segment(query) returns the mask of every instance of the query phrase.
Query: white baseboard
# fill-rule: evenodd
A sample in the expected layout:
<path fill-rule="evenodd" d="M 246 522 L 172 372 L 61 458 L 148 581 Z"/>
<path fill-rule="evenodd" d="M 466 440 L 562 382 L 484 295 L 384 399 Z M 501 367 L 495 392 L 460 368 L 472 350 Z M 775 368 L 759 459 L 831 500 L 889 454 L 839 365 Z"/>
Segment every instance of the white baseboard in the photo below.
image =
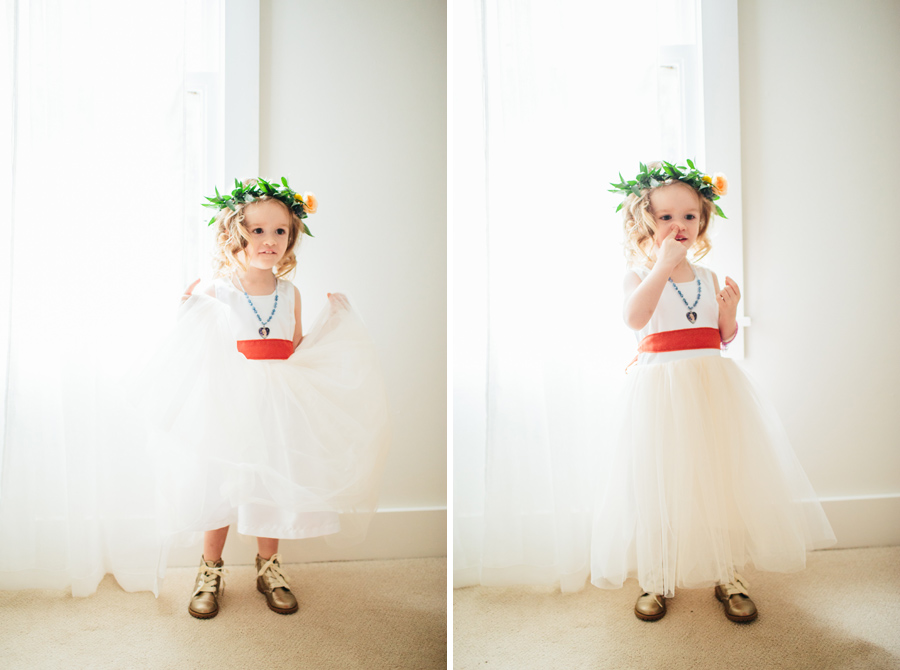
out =
<path fill-rule="evenodd" d="M 831 524 L 837 538 L 837 544 L 834 548 L 849 548 L 900 545 L 900 495 L 883 495 L 881 496 L 862 496 L 821 499 L 822 506 Z"/>
<path fill-rule="evenodd" d="M 447 556 L 447 508 L 428 508 L 424 509 L 389 509 L 379 510 L 372 519 L 366 539 L 362 544 L 348 548 L 334 548 L 329 546 L 322 537 L 303 540 L 282 540 L 278 547 L 284 563 L 305 563 L 327 561 L 363 560 L 433 557 Z M 240 536 L 242 540 L 236 540 L 237 533 L 230 532 L 223 556 L 226 565 L 245 565 L 253 563 L 256 555 L 256 539 Z M 196 567 L 202 550 L 202 546 L 172 548 L 168 562 L 169 567 Z"/>

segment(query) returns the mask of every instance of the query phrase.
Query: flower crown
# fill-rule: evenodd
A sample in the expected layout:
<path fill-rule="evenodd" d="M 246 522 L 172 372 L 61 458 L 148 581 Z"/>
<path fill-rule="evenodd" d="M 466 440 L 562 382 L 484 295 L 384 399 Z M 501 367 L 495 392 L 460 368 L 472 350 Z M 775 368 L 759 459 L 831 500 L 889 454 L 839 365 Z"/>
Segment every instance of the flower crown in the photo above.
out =
<path fill-rule="evenodd" d="M 291 190 L 285 177 L 281 177 L 281 186 L 261 178 L 248 180 L 242 184 L 235 178 L 235 189 L 229 194 L 225 196 L 220 195 L 216 187 L 216 198 L 206 197 L 209 203 L 203 203 L 203 207 L 212 207 L 220 211 L 227 208 L 235 212 L 235 205 L 253 202 L 265 196 L 280 201 L 285 204 L 292 213 L 301 219 L 302 232 L 312 237 L 313 236 L 303 220 L 310 214 L 317 212 L 318 201 L 312 193 L 302 195 Z M 208 226 L 216 220 L 216 215 L 210 219 Z"/>
<path fill-rule="evenodd" d="M 615 188 L 609 191 L 627 196 L 633 194 L 640 199 L 642 190 L 652 189 L 672 180 L 680 181 L 692 187 L 702 196 L 711 201 L 716 201 L 721 196 L 727 194 L 727 178 L 720 173 L 712 177 L 697 170 L 692 161 L 688 158 L 686 166 L 678 166 L 664 161 L 660 164 L 651 168 L 640 162 L 640 171 L 633 180 L 626 181 L 619 172 L 620 183 L 611 183 Z M 715 205 L 717 215 L 724 219 L 727 219 L 719 206 Z M 625 205 L 624 201 L 617 206 L 616 213 Z"/>

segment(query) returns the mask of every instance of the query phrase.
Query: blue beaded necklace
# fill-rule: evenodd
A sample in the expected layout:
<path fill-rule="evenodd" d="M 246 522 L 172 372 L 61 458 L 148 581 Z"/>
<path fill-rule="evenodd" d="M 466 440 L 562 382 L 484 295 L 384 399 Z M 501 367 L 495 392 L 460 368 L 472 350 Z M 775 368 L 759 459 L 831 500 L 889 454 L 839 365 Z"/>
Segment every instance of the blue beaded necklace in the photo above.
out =
<path fill-rule="evenodd" d="M 270 332 L 270 329 L 266 326 L 272 319 L 276 311 L 278 302 L 277 285 L 277 280 L 276 283 L 276 290 L 273 308 L 271 313 L 267 319 L 264 322 L 259 315 L 257 310 L 236 274 L 235 277 L 243 293 L 256 317 L 261 324 L 261 326 L 258 331 L 262 339 L 266 339 Z"/>
<path fill-rule="evenodd" d="M 678 287 L 673 280 L 669 276 L 668 281 L 676 291 L 688 310 L 686 314 L 686 318 L 690 323 L 694 323 L 698 317 L 694 310 L 699 302 L 701 295 L 701 283 L 699 278 L 696 279 L 697 287 L 697 297 L 693 304 L 694 305 L 689 305 L 687 301 Z"/>

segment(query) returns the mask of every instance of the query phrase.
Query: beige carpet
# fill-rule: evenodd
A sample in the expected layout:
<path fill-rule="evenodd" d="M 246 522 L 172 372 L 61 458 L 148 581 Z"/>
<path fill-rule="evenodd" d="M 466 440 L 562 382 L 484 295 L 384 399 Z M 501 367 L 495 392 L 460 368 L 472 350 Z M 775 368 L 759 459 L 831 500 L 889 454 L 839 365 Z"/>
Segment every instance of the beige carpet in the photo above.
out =
<path fill-rule="evenodd" d="M 456 670 L 491 669 L 677 669 L 681 668 L 818 670 L 847 669 L 884 670 L 900 668 L 900 547 L 825 551 L 811 554 L 806 571 L 792 575 L 746 572 L 760 617 L 753 623 L 739 624 L 727 621 L 711 589 L 680 591 L 668 604 L 667 616 L 656 622 L 642 622 L 632 614 L 634 602 L 639 593 L 636 581 L 629 581 L 623 589 L 606 591 L 590 586 L 572 595 L 546 589 L 479 586 L 454 590 L 453 663 Z"/>
<path fill-rule="evenodd" d="M 149 593 L 126 593 L 107 575 L 94 596 L 78 600 L 59 590 L 0 591 L 0 667 L 4 670 L 107 668 L 126 669 L 272 669 L 295 668 L 356 670 L 446 668 L 447 605 L 446 558 L 286 565 L 285 569 L 301 607 L 294 615 L 280 615 L 270 611 L 255 587 L 255 570 L 250 566 L 226 566 L 229 573 L 219 615 L 208 621 L 194 619 L 186 611 L 196 569 L 170 569 L 158 600 Z"/>

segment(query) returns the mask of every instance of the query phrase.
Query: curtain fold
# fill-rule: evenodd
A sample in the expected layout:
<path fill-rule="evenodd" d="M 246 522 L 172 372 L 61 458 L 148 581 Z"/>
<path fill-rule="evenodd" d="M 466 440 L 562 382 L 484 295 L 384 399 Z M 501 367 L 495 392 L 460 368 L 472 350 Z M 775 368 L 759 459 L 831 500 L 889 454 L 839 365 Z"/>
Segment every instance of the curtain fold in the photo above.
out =
<path fill-rule="evenodd" d="M 138 366 L 173 318 L 181 290 L 184 162 L 183 99 L 184 6 L 182 2 L 126 3 L 112 1 L 6 0 L 3 33 L 10 36 L 11 117 L 4 119 L 14 145 L 9 192 L 10 210 L 1 230 L 10 250 L 10 266 L 2 289 L 6 397 L 0 457 L 0 588 L 71 588 L 74 596 L 90 595 L 106 573 L 112 573 L 126 590 L 155 590 L 157 559 L 152 475 L 142 436 L 123 397 L 123 376 Z"/>
<path fill-rule="evenodd" d="M 455 378 L 454 479 L 454 584 L 558 584 L 564 592 L 581 589 L 589 575 L 590 522 L 617 393 L 635 345 L 621 318 L 623 260 L 617 198 L 606 191 L 617 174 L 660 156 L 660 123 L 657 107 L 657 3 L 643 0 L 631 3 L 536 0 L 485 0 L 462 7 L 481 32 L 473 36 L 482 58 L 468 65 L 475 81 L 453 93 L 483 111 L 483 137 L 476 132 L 455 139 L 458 155 L 473 162 L 470 173 L 483 172 L 484 215 L 458 219 L 456 234 L 466 234 L 467 246 L 456 245 L 456 289 L 468 299 L 464 305 L 458 299 L 454 319 L 485 327 L 483 338 L 466 335 L 454 341 Z"/>

